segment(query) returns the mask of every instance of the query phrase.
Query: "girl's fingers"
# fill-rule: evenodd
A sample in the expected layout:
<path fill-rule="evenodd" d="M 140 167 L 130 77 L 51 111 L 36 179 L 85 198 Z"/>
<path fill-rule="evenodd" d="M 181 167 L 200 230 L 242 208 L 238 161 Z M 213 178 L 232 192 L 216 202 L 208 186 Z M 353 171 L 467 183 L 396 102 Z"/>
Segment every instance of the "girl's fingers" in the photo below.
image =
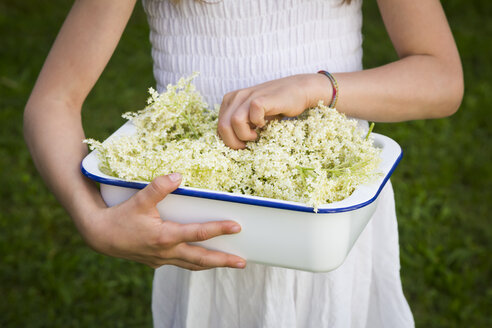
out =
<path fill-rule="evenodd" d="M 192 270 L 201 270 L 214 267 L 229 267 L 240 268 L 245 266 L 245 260 L 237 256 L 221 252 L 208 250 L 202 247 L 188 245 L 187 242 L 197 242 L 206 240 L 220 235 L 236 233 L 240 231 L 240 227 L 236 222 L 230 221 L 223 221 L 187 224 L 181 224 L 169 221 L 164 221 L 165 228 L 163 237 L 157 245 L 158 248 L 156 254 L 159 265 L 171 264 Z"/>
<path fill-rule="evenodd" d="M 162 263 L 158 262 L 160 264 L 154 265 L 151 266 L 155 269 L 163 265 L 173 265 L 182 268 L 195 271 L 199 271 L 203 270 L 210 269 L 210 267 L 205 267 L 201 266 L 185 261 L 178 259 L 168 259 L 170 260 L 166 260 Z"/>
<path fill-rule="evenodd" d="M 197 271 L 211 268 L 207 267 L 202 267 L 197 265 L 180 259 L 174 258 L 169 258 L 158 256 L 150 256 L 152 257 L 146 256 L 138 255 L 133 257 L 130 257 L 130 259 L 137 262 L 142 263 L 154 269 L 156 269 L 164 265 L 172 265 L 191 270 Z"/>
<path fill-rule="evenodd" d="M 261 96 L 253 98 L 253 94 L 240 105 L 236 102 L 230 102 L 228 105 L 221 108 L 221 114 L 219 117 L 218 129 L 219 135 L 223 140 L 225 144 L 234 149 L 241 149 L 245 147 L 245 142 L 256 140 L 258 136 L 255 130 L 256 127 L 262 127 L 266 125 L 267 118 L 276 117 L 280 115 L 285 115 L 291 117 L 300 114 L 302 110 L 289 107 L 293 105 L 288 96 L 279 93 L 275 93 L 268 96 Z M 287 106 L 282 106 L 285 102 Z"/>
<path fill-rule="evenodd" d="M 223 98 L 220 108 L 219 115 L 219 122 L 224 119 L 230 119 L 232 113 L 231 111 L 246 101 L 250 94 L 250 92 L 244 89 L 240 90 L 230 93 L 226 94 Z"/>
<path fill-rule="evenodd" d="M 249 113 L 249 104 L 250 103 L 246 102 L 236 109 L 232 115 L 230 121 L 231 125 L 236 137 L 242 141 L 249 141 L 256 140 L 257 134 L 254 129 L 250 126 Z"/>
<path fill-rule="evenodd" d="M 222 117 L 224 118 L 219 119 L 217 130 L 219 135 L 222 139 L 224 143 L 228 146 L 233 149 L 244 149 L 246 145 L 243 141 L 238 138 L 235 133 L 230 121 L 230 118 L 226 118 Z"/>
<path fill-rule="evenodd" d="M 266 116 L 265 119 L 266 121 L 277 120 L 283 119 L 284 116 L 281 114 L 277 114 L 279 115 L 270 116 Z"/>
<path fill-rule="evenodd" d="M 170 221 L 163 221 L 160 232 L 153 243 L 153 247 L 161 252 L 162 257 L 170 257 L 165 254 L 166 250 L 170 250 L 180 243 L 195 242 L 204 241 L 221 235 L 238 233 L 241 229 L 240 225 L 233 221 L 213 221 L 202 223 L 196 223 L 182 224 Z"/>
<path fill-rule="evenodd" d="M 249 111 L 249 118 L 251 122 L 257 126 L 262 127 L 265 123 L 265 117 L 269 117 L 283 115 L 290 117 L 299 115 L 305 109 L 300 106 L 295 104 L 295 98 L 293 98 L 291 94 L 286 94 L 278 92 L 274 92 L 266 96 L 257 97 L 251 100 Z"/>
<path fill-rule="evenodd" d="M 234 255 L 216 251 L 208 250 L 202 247 L 190 245 L 184 243 L 177 246 L 175 250 L 176 257 L 197 266 L 210 268 L 219 267 L 244 268 L 246 265 L 246 261 L 240 257 Z"/>
<path fill-rule="evenodd" d="M 262 127 L 266 124 L 266 109 L 264 106 L 262 98 L 256 98 L 250 102 L 249 111 L 249 121 L 256 126 L 261 128 Z"/>
<path fill-rule="evenodd" d="M 238 233 L 241 229 L 240 225 L 233 221 L 210 221 L 212 222 L 201 223 L 177 224 L 176 230 L 177 238 L 179 238 L 179 242 L 195 242 L 204 241 L 221 235 Z"/>
<path fill-rule="evenodd" d="M 164 198 L 178 187 L 180 183 L 182 178 L 179 173 L 173 173 L 166 176 L 161 176 L 157 177 L 148 185 L 146 187 L 135 194 L 134 199 L 137 204 L 137 206 L 146 209 L 153 208 Z"/>
<path fill-rule="evenodd" d="M 244 149 L 246 145 L 245 142 L 238 137 L 235 132 L 232 123 L 232 118 L 235 114 L 237 108 L 241 106 L 248 98 L 250 95 L 250 91 L 243 89 L 230 94 L 225 95 L 220 109 L 219 116 L 218 125 L 217 130 L 219 135 L 227 146 L 234 149 Z M 239 122 L 243 118 L 237 117 L 233 119 Z M 245 115 L 240 113 L 236 115 Z M 246 117 L 247 119 L 247 112 Z"/>

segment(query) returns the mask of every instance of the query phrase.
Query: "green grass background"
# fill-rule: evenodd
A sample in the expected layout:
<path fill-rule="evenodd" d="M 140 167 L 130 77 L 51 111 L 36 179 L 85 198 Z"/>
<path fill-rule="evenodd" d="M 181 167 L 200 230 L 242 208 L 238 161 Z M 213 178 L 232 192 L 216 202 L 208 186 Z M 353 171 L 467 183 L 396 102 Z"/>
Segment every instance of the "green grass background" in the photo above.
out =
<path fill-rule="evenodd" d="M 399 221 L 403 286 L 418 327 L 491 327 L 492 291 L 491 239 L 492 157 L 492 2 L 485 0 L 464 1 L 448 0 L 443 2 L 462 57 L 465 74 L 465 96 L 460 110 L 451 118 L 393 124 L 377 124 L 376 131 L 394 138 L 402 145 L 405 155 L 393 178 Z M 150 301 L 152 270 L 141 265 L 100 255 L 87 248 L 67 215 L 47 189 L 36 172 L 22 137 L 22 111 L 41 66 L 71 4 L 63 0 L 40 1 L 1 0 L 0 5 L 0 271 L 0 327 L 142 327 L 151 325 Z M 83 117 L 86 134 L 103 139 L 123 123 L 122 112 L 141 108 L 144 104 L 147 87 L 154 85 L 146 19 L 139 3 L 114 56 L 86 102 Z M 374 1 L 366 0 L 364 6 L 364 35 L 365 67 L 372 67 L 397 59 L 383 26 Z"/>

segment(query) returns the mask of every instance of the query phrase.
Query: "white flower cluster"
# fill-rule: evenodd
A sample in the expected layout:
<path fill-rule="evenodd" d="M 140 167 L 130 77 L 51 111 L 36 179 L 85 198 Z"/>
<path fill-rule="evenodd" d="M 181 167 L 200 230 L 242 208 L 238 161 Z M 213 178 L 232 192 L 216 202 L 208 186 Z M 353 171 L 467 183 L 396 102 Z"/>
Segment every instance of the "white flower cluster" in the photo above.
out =
<path fill-rule="evenodd" d="M 248 142 L 244 150 L 234 150 L 226 146 L 216 134 L 218 110 L 208 110 L 206 104 L 191 82 L 194 76 L 178 80 L 177 85 L 169 85 L 166 92 L 161 94 L 151 89 L 147 107 L 137 113 L 125 113 L 124 117 L 130 119 L 136 127 L 136 134 L 115 138 L 103 143 L 90 139 L 84 141 L 97 150 L 101 161 L 100 168 L 104 173 L 124 179 L 138 181 L 150 181 L 157 176 L 179 171 L 183 176 L 182 185 L 194 187 L 301 202 L 313 207 L 315 211 L 322 204 L 341 200 L 349 196 L 358 185 L 368 182 L 376 175 L 380 150 L 373 146 L 373 141 L 357 128 L 357 122 L 320 103 L 317 107 L 308 110 L 296 119 L 271 121 L 260 131 L 258 141 Z"/>

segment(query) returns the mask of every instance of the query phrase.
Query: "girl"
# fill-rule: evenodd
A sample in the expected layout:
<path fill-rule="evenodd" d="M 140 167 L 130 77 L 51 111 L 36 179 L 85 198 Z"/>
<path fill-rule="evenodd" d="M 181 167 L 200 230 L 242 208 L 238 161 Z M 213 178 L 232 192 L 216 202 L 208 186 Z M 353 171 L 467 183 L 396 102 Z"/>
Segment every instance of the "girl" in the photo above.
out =
<path fill-rule="evenodd" d="M 77 0 L 73 6 L 48 56 L 25 109 L 25 137 L 39 171 L 72 218 L 88 245 L 102 253 L 141 262 L 156 268 L 153 295 L 154 326 L 168 327 L 412 327 L 413 319 L 401 289 L 396 221 L 391 184 L 386 186 L 375 214 L 342 266 L 331 273 L 317 274 L 248 263 L 236 256 L 207 250 L 187 243 L 239 232 L 240 226 L 233 221 L 225 221 L 183 225 L 161 220 L 155 208 L 156 204 L 179 185 L 181 177 L 178 173 L 159 177 L 125 203 L 109 208 L 104 204 L 95 185 L 80 175 L 79 164 L 88 151 L 81 141 L 85 138 L 80 117 L 82 104 L 104 68 L 115 48 L 135 4 L 135 0 Z M 257 137 L 253 128 L 265 125 L 265 118 L 277 115 L 296 116 L 320 100 L 332 105 L 334 95 L 338 95 L 337 109 L 362 121 L 397 121 L 448 116 L 456 111 L 462 99 L 463 82 L 460 58 L 439 0 L 377 0 L 388 32 L 400 59 L 378 68 L 362 70 L 361 2 L 357 0 L 224 0 L 204 3 L 192 0 L 143 0 L 150 25 L 155 78 L 160 92 L 168 84 L 194 71 L 202 72 L 195 84 L 209 103 L 221 103 L 218 132 L 226 144 L 237 149 Z M 316 74 L 320 69 L 334 74 Z"/>

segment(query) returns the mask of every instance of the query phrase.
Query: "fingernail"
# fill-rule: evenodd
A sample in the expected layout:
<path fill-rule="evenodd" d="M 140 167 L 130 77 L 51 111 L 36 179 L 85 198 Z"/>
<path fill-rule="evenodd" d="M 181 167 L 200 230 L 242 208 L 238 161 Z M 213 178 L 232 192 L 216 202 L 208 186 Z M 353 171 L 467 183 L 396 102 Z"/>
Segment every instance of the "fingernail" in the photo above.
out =
<path fill-rule="evenodd" d="M 179 173 L 171 173 L 173 174 L 169 174 L 168 176 L 171 181 L 172 182 L 176 182 L 182 179 L 182 175 Z"/>
<path fill-rule="evenodd" d="M 237 262 L 234 267 L 237 268 L 244 268 L 246 265 L 246 263 L 244 262 Z"/>
<path fill-rule="evenodd" d="M 239 225 L 233 225 L 235 226 L 231 227 L 230 231 L 233 233 L 237 233 L 240 232 L 241 228 Z"/>

